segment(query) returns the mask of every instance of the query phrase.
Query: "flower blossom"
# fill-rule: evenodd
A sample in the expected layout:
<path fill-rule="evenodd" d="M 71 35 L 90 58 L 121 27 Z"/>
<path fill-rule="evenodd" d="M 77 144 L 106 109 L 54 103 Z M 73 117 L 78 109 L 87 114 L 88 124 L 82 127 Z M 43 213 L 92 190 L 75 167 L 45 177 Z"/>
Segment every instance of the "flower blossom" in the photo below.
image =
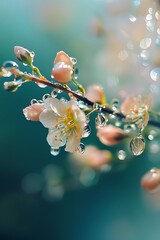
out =
<path fill-rule="evenodd" d="M 127 137 L 127 135 L 124 131 L 119 128 L 116 127 L 112 125 L 107 125 L 107 126 L 100 128 L 98 128 L 97 135 L 100 141 L 105 145 L 111 146 L 119 143 L 119 142 Z"/>
<path fill-rule="evenodd" d="M 14 49 L 15 57 L 16 55 L 17 59 L 26 64 L 27 64 L 31 65 L 33 61 L 34 55 L 34 54 L 35 53 L 31 52 L 25 48 L 24 48 L 20 46 L 15 46 Z"/>
<path fill-rule="evenodd" d="M 88 87 L 86 93 L 86 98 L 93 102 L 96 102 L 101 104 L 105 104 L 106 101 L 104 92 L 102 88 L 98 85 L 92 85 Z"/>
<path fill-rule="evenodd" d="M 73 73 L 73 63 L 72 58 L 69 57 L 65 52 L 61 51 L 59 52 L 58 52 L 56 57 L 54 61 L 54 66 L 51 73 L 51 76 L 55 78 L 55 80 L 56 80 L 61 83 L 69 83 L 67 82 L 71 81 Z"/>
<path fill-rule="evenodd" d="M 29 106 L 24 109 L 23 108 L 23 112 L 27 120 L 35 121 L 39 121 L 39 117 L 41 113 L 44 109 L 44 104 L 42 103 L 37 103 L 33 104 Z"/>
<path fill-rule="evenodd" d="M 126 116 L 126 120 L 128 121 L 132 121 L 134 122 L 140 119 L 141 117 L 143 124 L 144 128 L 148 123 L 149 117 L 148 111 L 151 105 L 151 98 L 149 97 L 143 100 L 141 96 L 136 96 L 134 97 L 130 97 L 128 98 L 122 103 L 121 108 L 121 112 Z M 142 123 L 138 125 L 140 129 L 142 127 Z"/>
<path fill-rule="evenodd" d="M 112 159 L 112 155 L 109 151 L 105 150 L 100 150 L 96 147 L 91 145 L 88 145 L 86 148 L 85 152 L 83 154 L 77 153 L 79 152 L 74 153 L 74 154 L 72 158 L 79 162 L 79 163 L 97 170 L 102 168 L 105 165 L 111 164 L 110 163 Z"/>
<path fill-rule="evenodd" d="M 77 101 L 73 100 L 66 102 L 59 100 L 55 98 L 49 98 L 44 101 L 44 105 L 45 109 L 40 115 L 40 121 L 45 127 L 49 129 L 49 134 L 48 132 L 47 140 L 49 144 L 52 148 L 57 149 L 62 146 L 66 145 L 65 150 L 69 152 L 73 152 L 77 150 L 80 145 L 80 139 L 81 139 L 84 128 L 85 127 L 86 117 L 83 111 L 81 111 L 77 105 Z"/>
<path fill-rule="evenodd" d="M 152 191 L 157 189 L 160 185 L 160 170 L 156 168 L 154 168 L 152 169 L 143 176 L 141 180 L 141 186 L 145 189 L 149 191 Z"/>

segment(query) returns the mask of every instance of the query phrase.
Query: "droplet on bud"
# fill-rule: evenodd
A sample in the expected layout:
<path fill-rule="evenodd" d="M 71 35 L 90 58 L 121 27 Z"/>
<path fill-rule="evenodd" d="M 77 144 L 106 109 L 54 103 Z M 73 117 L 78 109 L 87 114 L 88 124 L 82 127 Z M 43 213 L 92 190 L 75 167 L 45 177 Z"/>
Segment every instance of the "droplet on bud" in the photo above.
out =
<path fill-rule="evenodd" d="M 142 135 L 140 135 L 136 137 L 131 140 L 130 145 L 131 150 L 133 154 L 133 155 L 138 156 L 143 153 L 143 152 L 145 148 L 145 141 Z"/>
<path fill-rule="evenodd" d="M 60 153 L 60 149 L 59 148 L 55 148 L 51 147 L 50 153 L 54 156 L 56 156 Z"/>
<path fill-rule="evenodd" d="M 84 138 L 86 138 L 90 135 L 91 131 L 89 124 L 88 126 L 87 124 L 84 128 L 82 136 Z"/>
<path fill-rule="evenodd" d="M 78 68 L 75 68 L 74 73 L 74 79 L 77 80 L 78 78 L 79 71 Z"/>
<path fill-rule="evenodd" d="M 74 66 L 77 62 L 77 59 L 75 58 L 71 58 L 71 59 L 73 63 Z"/>
<path fill-rule="evenodd" d="M 102 113 L 98 113 L 98 114 L 95 120 L 96 127 L 99 128 L 103 127 L 107 125 L 108 119 L 106 115 Z"/>

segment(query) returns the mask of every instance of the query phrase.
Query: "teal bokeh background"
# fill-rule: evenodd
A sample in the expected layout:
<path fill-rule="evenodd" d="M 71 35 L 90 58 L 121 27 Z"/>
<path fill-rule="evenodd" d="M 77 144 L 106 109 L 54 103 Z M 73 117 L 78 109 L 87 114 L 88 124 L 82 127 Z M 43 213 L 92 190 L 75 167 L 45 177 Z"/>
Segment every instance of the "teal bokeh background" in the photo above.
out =
<path fill-rule="evenodd" d="M 22 109 L 27 106 L 32 98 L 41 98 L 44 93 L 51 89 L 40 89 L 32 83 L 20 88 L 17 92 L 11 94 L 3 90 L 3 84 L 1 79 L 0 102 L 1 115 L 0 120 L 0 240 L 26 240 L 30 239 L 81 240 L 106 240 L 142 240 L 159 240 L 160 231 L 159 226 L 160 217 L 159 212 L 160 208 L 154 208 L 154 203 L 150 202 L 141 189 L 139 184 L 141 176 L 152 166 L 150 159 L 155 157 L 146 152 L 141 157 L 133 158 L 124 171 L 114 171 L 102 176 L 97 184 L 92 187 L 67 191 L 62 199 L 58 201 L 46 201 L 41 194 L 28 194 L 23 191 L 21 183 L 25 175 L 31 173 L 40 173 L 49 164 L 61 165 L 65 171 L 67 155 L 62 152 L 56 159 L 49 154 L 49 148 L 45 140 L 47 132 L 40 124 L 26 121 L 22 113 Z M 94 37 L 89 30 L 90 19 L 101 9 L 98 1 L 75 1 L 71 0 L 67 1 L 49 0 L 45 1 L 39 0 L 0 0 L 0 26 L 1 32 L 0 43 L 0 65 L 6 60 L 16 60 L 12 50 L 15 45 L 19 45 L 35 51 L 36 55 L 35 63 L 40 68 L 42 73 L 49 78 L 53 60 L 57 51 L 62 50 L 77 58 L 80 71 L 80 79 L 85 86 L 94 82 L 102 83 L 105 89 L 105 82 L 100 79 L 100 69 L 96 67 L 96 53 L 104 44 L 102 40 Z M 97 144 L 97 139 L 92 138 L 92 143 Z M 113 98 L 110 91 L 108 96 Z"/>

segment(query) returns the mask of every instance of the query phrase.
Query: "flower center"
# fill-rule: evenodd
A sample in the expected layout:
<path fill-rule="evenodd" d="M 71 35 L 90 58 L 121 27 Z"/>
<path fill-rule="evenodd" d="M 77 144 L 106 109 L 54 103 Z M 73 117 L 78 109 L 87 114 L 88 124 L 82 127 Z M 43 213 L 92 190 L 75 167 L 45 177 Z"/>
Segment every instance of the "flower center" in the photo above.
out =
<path fill-rule="evenodd" d="M 67 116 L 64 121 L 64 123 L 68 126 L 66 127 L 71 128 L 75 127 L 76 122 L 75 121 L 73 112 L 71 108 L 68 108 L 67 111 Z"/>

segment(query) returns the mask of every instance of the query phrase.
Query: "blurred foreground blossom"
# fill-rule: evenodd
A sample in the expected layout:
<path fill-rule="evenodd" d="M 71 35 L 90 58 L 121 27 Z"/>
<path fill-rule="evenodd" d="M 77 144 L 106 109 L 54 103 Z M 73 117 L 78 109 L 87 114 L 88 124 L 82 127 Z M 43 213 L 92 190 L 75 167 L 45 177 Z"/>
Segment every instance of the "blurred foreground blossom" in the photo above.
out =
<path fill-rule="evenodd" d="M 124 132 L 124 131 L 119 128 L 116 127 L 112 125 L 107 125 L 109 126 L 106 126 L 102 128 L 98 128 L 97 135 L 100 141 L 104 144 L 110 146 L 117 144 L 122 140 L 126 138 L 127 137 L 129 136 Z"/>
<path fill-rule="evenodd" d="M 24 109 L 23 108 L 23 112 L 27 120 L 35 121 L 39 121 L 39 117 L 41 113 L 44 109 L 44 104 L 42 103 L 37 103 L 33 104 L 29 106 Z"/>
<path fill-rule="evenodd" d="M 86 148 L 85 152 L 83 154 L 77 153 L 79 152 L 74 153 L 73 158 L 81 164 L 85 166 L 87 166 L 97 170 L 103 168 L 104 165 L 106 165 L 110 164 L 112 159 L 112 155 L 109 151 L 105 150 L 100 150 L 96 147 L 91 145 L 88 145 Z"/>
<path fill-rule="evenodd" d="M 98 85 L 90 85 L 87 89 L 86 94 L 86 98 L 93 102 L 98 102 L 96 103 L 104 104 L 106 100 L 105 97 L 104 91 L 103 91 L 102 87 L 101 87 Z"/>
<path fill-rule="evenodd" d="M 141 186 L 145 189 L 149 191 L 157 190 L 159 188 L 160 184 L 160 169 L 154 168 L 152 169 L 143 176 L 141 180 Z"/>
<path fill-rule="evenodd" d="M 77 150 L 80 145 L 80 139 L 81 139 L 84 127 L 85 127 L 86 117 L 83 111 L 81 111 L 77 105 L 77 102 L 73 100 L 66 102 L 64 102 L 55 98 L 49 98 L 44 101 L 44 105 L 45 109 L 40 115 L 40 122 L 47 128 L 49 128 L 49 132 L 47 138 L 47 140 L 50 146 L 55 149 L 59 149 L 59 147 L 66 145 L 65 151 L 73 152 Z"/>
<path fill-rule="evenodd" d="M 142 120 L 142 123 L 138 126 L 141 128 L 143 124 L 144 126 L 144 127 L 148 124 L 149 116 L 149 112 L 148 114 L 149 109 L 151 106 L 151 98 L 149 97 L 144 99 L 143 100 L 141 95 L 137 95 L 139 96 L 130 97 L 125 100 L 122 104 L 121 107 L 121 111 L 126 117 L 129 121 L 136 121 L 140 119 Z"/>

